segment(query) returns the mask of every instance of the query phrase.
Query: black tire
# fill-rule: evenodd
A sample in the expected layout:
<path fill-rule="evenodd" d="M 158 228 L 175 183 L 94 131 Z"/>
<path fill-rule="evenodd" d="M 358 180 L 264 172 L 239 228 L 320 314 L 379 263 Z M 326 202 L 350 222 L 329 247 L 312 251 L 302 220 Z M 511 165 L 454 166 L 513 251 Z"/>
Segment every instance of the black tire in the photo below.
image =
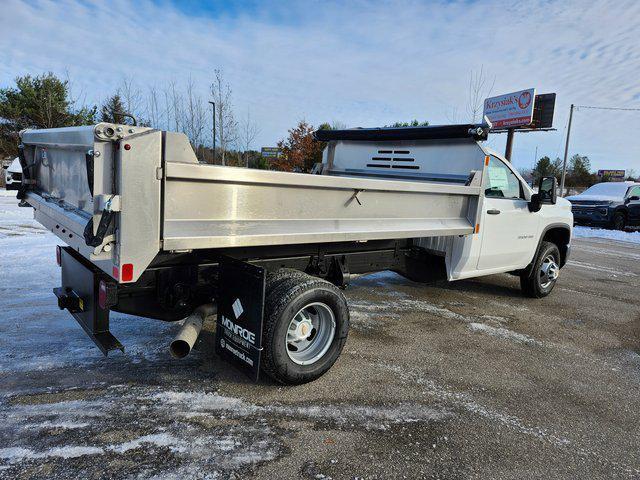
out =
<path fill-rule="evenodd" d="M 616 212 L 614 215 L 611 226 L 614 230 L 617 230 L 624 231 L 624 230 L 626 226 L 626 217 L 624 213 L 622 212 Z"/>
<path fill-rule="evenodd" d="M 266 289 L 265 294 L 266 298 L 269 298 L 270 292 L 276 288 L 284 282 L 293 278 L 311 278 L 309 275 L 302 271 L 289 268 L 281 268 L 273 272 L 268 272 L 267 277 Z"/>
<path fill-rule="evenodd" d="M 543 264 L 548 257 L 553 257 L 555 264 L 559 271 L 560 259 L 560 252 L 558 248 L 554 243 L 543 241 L 540 247 L 537 255 L 531 267 L 524 270 L 520 276 L 520 281 L 522 292 L 527 296 L 534 298 L 542 298 L 550 294 L 556 284 L 557 278 L 549 282 L 545 282 L 545 277 L 542 276 L 542 272 Z"/>
<path fill-rule="evenodd" d="M 346 341 L 349 328 L 349 311 L 345 297 L 337 287 L 327 281 L 304 274 L 300 275 L 296 273 L 275 279 L 267 284 L 268 296 L 265 303 L 264 322 L 262 343 L 263 349 L 261 365 L 263 372 L 279 382 L 291 385 L 307 383 L 320 377 L 330 369 L 339 356 Z M 303 365 L 293 361 L 288 352 L 287 339 L 287 332 L 291 321 L 300 310 L 308 305 L 317 302 L 323 304 L 331 310 L 335 323 L 335 331 L 327 351 L 317 360 L 310 364 Z"/>

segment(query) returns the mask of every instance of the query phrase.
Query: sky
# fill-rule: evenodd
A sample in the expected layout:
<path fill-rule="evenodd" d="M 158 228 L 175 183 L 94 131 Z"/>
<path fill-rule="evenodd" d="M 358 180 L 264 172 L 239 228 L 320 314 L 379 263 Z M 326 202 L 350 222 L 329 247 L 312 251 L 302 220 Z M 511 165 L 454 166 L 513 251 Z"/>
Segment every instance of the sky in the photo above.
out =
<path fill-rule="evenodd" d="M 350 127 L 373 127 L 411 119 L 427 120 L 432 124 L 467 123 L 470 74 L 484 71 L 486 95 L 491 96 L 534 87 L 537 93 L 557 93 L 554 132 L 516 133 L 512 160 L 519 169 L 531 167 L 537 155 L 563 156 L 569 105 L 640 108 L 640 0 L 579 0 L 374 2 L 364 1 L 341 2 L 161 1 L 34 1 L 0 0 L 0 86 L 12 86 L 15 76 L 50 71 L 70 79 L 75 96 L 88 103 L 99 104 L 127 78 L 144 91 L 151 86 L 161 88 L 172 82 L 182 85 L 191 77 L 204 102 L 209 99 L 208 87 L 219 68 L 233 89 L 234 112 L 241 119 L 249 113 L 261 129 L 253 147 L 274 146 L 301 118 L 314 125 L 337 122 Z M 588 155 L 594 168 L 640 169 L 640 111 L 597 110 L 581 108 L 574 113 L 569 154 Z M 490 136 L 489 146 L 503 152 L 506 134 Z"/>

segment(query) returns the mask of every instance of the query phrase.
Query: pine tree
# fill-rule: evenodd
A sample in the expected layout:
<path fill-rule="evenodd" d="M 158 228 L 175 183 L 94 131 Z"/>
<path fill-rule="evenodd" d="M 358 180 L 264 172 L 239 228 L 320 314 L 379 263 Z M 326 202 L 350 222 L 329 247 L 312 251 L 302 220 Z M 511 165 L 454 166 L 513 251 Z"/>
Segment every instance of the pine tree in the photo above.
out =
<path fill-rule="evenodd" d="M 28 128 L 53 128 L 91 124 L 95 122 L 96 107 L 84 107 L 76 108 L 75 103 L 70 97 L 68 81 L 59 80 L 52 72 L 33 77 L 29 75 L 16 78 L 16 87 L 0 88 L 0 156 L 17 156 L 18 136 L 19 131 Z"/>
<path fill-rule="evenodd" d="M 122 113 L 127 113 L 121 98 L 119 94 L 115 94 L 107 99 L 101 108 L 101 121 L 110 123 L 121 124 L 126 123 L 126 117 Z"/>

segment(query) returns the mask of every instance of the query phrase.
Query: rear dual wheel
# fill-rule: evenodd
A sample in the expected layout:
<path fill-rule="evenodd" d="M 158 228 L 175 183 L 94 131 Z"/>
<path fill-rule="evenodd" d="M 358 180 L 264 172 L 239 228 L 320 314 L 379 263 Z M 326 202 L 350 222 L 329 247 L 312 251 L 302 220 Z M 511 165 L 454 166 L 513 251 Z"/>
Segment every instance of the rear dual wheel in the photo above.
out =
<path fill-rule="evenodd" d="M 277 381 L 287 384 L 301 384 L 315 380 L 328 371 L 338 358 L 346 341 L 349 327 L 349 313 L 347 303 L 341 291 L 331 283 L 294 270 L 283 269 L 268 276 L 264 317 L 262 366 L 262 370 Z"/>

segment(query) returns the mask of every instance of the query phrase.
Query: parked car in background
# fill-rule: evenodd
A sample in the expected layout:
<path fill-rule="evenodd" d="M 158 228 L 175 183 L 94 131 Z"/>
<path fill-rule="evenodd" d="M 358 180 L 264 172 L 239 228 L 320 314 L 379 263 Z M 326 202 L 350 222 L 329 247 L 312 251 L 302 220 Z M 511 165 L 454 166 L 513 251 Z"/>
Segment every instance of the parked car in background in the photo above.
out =
<path fill-rule="evenodd" d="M 577 224 L 600 226 L 617 230 L 623 230 L 629 226 L 640 226 L 640 183 L 632 182 L 606 182 L 594 185 L 580 194 L 566 197 L 571 202 L 574 221 Z"/>
<path fill-rule="evenodd" d="M 4 170 L 4 185 L 7 190 L 14 190 L 18 187 L 16 186 L 21 184 L 22 178 L 22 171 L 20 163 L 18 157 L 13 160 L 8 160 L 7 164 L 3 166 Z"/>

